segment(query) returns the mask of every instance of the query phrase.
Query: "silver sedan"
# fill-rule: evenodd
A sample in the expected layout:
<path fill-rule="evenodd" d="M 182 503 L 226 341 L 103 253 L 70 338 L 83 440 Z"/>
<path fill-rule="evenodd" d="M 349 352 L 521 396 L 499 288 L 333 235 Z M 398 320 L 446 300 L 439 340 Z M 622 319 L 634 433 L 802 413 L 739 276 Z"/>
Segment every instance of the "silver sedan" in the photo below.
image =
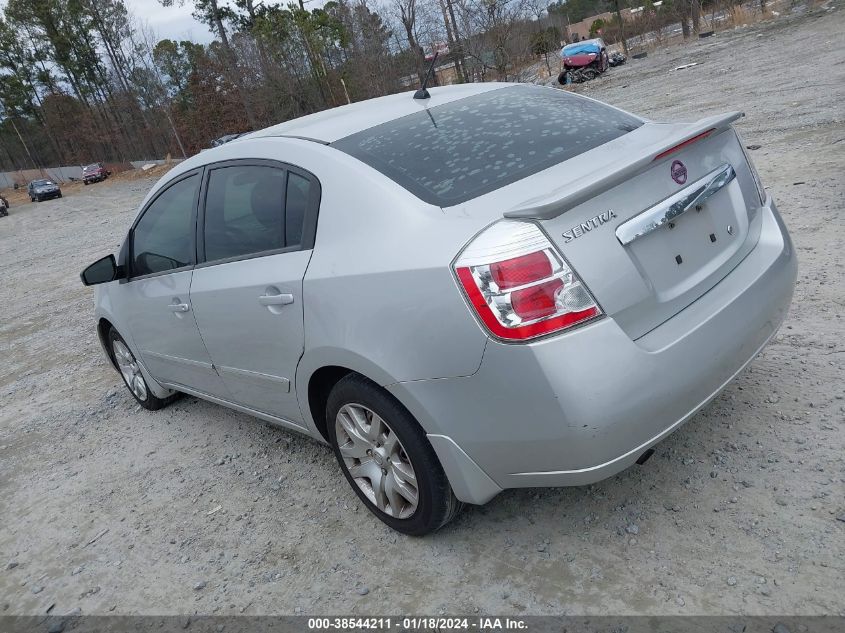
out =
<path fill-rule="evenodd" d="M 694 415 L 755 357 L 778 329 L 790 305 L 796 274 L 795 252 L 774 203 L 763 187 L 732 125 L 742 114 L 736 112 L 688 123 L 656 123 L 560 89 L 487 83 L 433 89 L 421 99 L 404 93 L 358 103 L 283 123 L 201 153 L 173 168 L 147 195 L 118 253 L 97 261 L 82 273 L 83 283 L 95 285 L 95 324 L 107 355 L 140 405 L 155 411 L 186 392 L 328 442 L 353 490 L 377 517 L 400 532 L 419 535 L 439 528 L 455 516 L 463 503 L 483 504 L 507 487 L 583 485 L 647 460 L 654 445 Z"/>

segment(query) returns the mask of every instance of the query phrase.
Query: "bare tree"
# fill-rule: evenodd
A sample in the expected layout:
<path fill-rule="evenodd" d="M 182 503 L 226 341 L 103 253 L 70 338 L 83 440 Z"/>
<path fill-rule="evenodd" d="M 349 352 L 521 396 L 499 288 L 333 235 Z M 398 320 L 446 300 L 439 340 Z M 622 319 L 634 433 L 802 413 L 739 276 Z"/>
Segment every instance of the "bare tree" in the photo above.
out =
<path fill-rule="evenodd" d="M 464 0 L 464 11 L 470 33 L 466 38 L 468 53 L 485 69 L 495 71 L 497 80 L 507 80 L 508 70 L 514 62 L 530 54 L 530 32 L 524 28 L 526 19 L 530 14 L 530 6 L 527 0 Z"/>
<path fill-rule="evenodd" d="M 405 31 L 408 45 L 415 62 L 415 68 L 421 85 L 424 80 L 426 72 L 425 63 L 425 56 L 423 48 L 419 44 L 417 32 L 417 14 L 418 4 L 417 0 L 394 0 L 394 6 L 400 20 Z"/>
<path fill-rule="evenodd" d="M 193 14 L 195 18 L 209 26 L 219 39 L 227 72 L 232 82 L 237 88 L 245 113 L 250 125 L 253 129 L 257 127 L 257 122 L 252 105 L 246 91 L 242 76 L 238 67 L 238 60 L 231 45 L 226 29 L 223 22 L 225 17 L 229 15 L 230 10 L 226 8 L 221 8 L 217 0 L 193 0 L 195 10 Z M 184 4 L 185 0 L 159 0 L 164 7 Z"/>

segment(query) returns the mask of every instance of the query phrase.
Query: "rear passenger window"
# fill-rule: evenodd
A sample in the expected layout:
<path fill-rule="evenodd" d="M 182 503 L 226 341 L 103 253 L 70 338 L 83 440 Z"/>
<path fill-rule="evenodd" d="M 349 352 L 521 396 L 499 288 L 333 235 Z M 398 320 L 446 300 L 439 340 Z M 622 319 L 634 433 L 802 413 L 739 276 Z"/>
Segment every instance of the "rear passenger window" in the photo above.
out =
<path fill-rule="evenodd" d="M 305 217 L 309 204 L 311 189 L 311 183 L 308 179 L 289 171 L 286 199 L 286 216 L 285 220 L 286 246 L 301 244 Z"/>
<path fill-rule="evenodd" d="M 288 243 L 288 225 L 285 219 L 285 170 L 266 166 L 244 165 L 218 168 L 210 172 L 205 208 L 204 231 L 205 259 L 209 261 L 242 256 L 284 248 L 299 242 Z"/>

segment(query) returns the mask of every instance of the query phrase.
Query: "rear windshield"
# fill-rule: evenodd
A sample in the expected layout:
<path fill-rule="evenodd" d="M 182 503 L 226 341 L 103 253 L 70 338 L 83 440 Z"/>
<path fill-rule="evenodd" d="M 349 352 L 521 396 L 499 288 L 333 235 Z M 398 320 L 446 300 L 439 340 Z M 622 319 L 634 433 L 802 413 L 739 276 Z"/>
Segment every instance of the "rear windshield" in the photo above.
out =
<path fill-rule="evenodd" d="M 355 157 L 381 172 L 426 202 L 444 207 L 459 204 L 527 177 L 617 138 L 641 126 L 640 119 L 605 105 L 556 89 L 527 86 L 514 86 L 495 90 L 424 110 L 362 131 L 336 141 L 332 146 Z"/>

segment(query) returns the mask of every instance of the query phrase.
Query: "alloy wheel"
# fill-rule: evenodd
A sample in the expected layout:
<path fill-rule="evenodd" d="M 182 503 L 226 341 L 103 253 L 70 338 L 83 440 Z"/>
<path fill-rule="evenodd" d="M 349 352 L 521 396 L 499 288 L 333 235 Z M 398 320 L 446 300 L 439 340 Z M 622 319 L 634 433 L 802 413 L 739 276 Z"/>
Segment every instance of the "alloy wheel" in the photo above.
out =
<path fill-rule="evenodd" d="M 391 517 L 402 519 L 412 516 L 418 507 L 419 493 L 415 471 L 407 454 L 398 437 L 385 420 L 366 406 L 351 403 L 343 406 L 337 414 L 335 425 L 338 448 L 349 474 L 362 492 L 380 511 Z"/>
<path fill-rule="evenodd" d="M 135 357 L 125 344 L 120 340 L 115 339 L 112 345 L 115 358 L 120 372 L 126 384 L 138 400 L 142 401 L 146 401 L 147 397 L 147 387 Z"/>

